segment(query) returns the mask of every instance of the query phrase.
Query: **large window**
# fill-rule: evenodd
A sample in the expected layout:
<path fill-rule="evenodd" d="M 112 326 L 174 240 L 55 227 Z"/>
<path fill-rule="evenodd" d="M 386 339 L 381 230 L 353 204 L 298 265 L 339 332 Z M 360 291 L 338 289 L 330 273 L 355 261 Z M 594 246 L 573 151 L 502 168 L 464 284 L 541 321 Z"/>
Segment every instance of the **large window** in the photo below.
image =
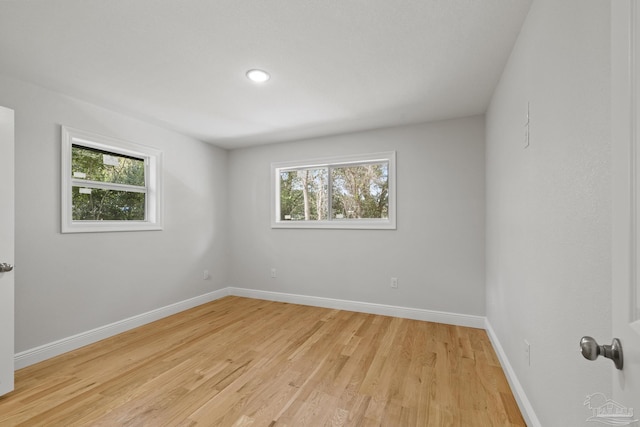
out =
<path fill-rule="evenodd" d="M 62 127 L 62 232 L 85 232 L 157 230 L 162 228 L 161 219 L 161 182 L 160 175 L 161 153 L 156 150 L 127 142 L 65 127 Z"/>
<path fill-rule="evenodd" d="M 272 197 L 272 228 L 375 228 L 396 229 L 395 208 L 395 152 L 381 153 L 307 161 L 285 162 L 272 164 L 272 179 L 274 191 Z"/>

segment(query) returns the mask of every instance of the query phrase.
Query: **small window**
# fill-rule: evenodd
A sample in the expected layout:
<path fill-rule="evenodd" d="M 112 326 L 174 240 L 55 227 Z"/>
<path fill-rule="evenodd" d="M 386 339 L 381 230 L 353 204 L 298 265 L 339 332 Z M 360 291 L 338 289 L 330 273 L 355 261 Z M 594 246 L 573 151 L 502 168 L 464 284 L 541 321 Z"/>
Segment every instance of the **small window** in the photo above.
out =
<path fill-rule="evenodd" d="M 63 126 L 62 131 L 62 233 L 149 230 L 161 230 L 161 182 L 160 175 L 161 153 L 156 150 L 127 142 L 69 128 Z"/>
<path fill-rule="evenodd" d="M 381 153 L 316 160 L 304 162 L 285 162 L 272 164 L 273 195 L 272 200 L 272 228 L 337 228 L 396 229 L 395 208 L 395 152 Z"/>

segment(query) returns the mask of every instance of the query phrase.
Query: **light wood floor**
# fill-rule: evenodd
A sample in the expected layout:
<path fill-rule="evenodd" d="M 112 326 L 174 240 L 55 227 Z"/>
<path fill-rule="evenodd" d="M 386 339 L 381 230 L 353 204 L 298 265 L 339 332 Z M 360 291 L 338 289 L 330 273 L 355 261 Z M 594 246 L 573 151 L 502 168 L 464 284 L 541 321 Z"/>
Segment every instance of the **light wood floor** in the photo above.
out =
<path fill-rule="evenodd" d="M 0 426 L 306 426 L 526 426 L 484 330 L 381 316 L 235 297 L 226 297 L 15 372 L 16 390 L 0 399 Z"/>

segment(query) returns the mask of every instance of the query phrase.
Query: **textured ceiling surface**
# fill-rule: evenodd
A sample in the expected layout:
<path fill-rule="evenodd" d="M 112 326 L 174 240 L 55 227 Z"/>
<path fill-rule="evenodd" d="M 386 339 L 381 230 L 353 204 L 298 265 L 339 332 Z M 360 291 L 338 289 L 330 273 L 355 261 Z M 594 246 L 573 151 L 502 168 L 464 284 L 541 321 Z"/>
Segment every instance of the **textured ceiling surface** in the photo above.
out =
<path fill-rule="evenodd" d="M 532 0 L 50 0 L 0 0 L 0 73 L 137 117 L 226 148 L 232 148 L 484 113 L 527 13 Z M 273 76 L 266 84 L 258 85 L 247 80 L 244 73 L 251 68 L 263 68 Z"/>

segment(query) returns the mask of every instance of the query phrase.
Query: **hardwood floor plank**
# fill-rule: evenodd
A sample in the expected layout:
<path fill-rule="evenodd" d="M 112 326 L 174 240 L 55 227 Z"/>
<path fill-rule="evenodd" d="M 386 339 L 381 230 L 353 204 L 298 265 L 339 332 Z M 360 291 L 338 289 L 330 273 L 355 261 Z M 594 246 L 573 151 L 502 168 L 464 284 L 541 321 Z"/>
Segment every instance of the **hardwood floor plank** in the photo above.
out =
<path fill-rule="evenodd" d="M 521 426 L 525 425 L 486 333 L 482 330 L 405 319 L 236 297 L 226 297 L 17 371 L 15 391 L 0 398 L 0 426 L 170 426 L 185 427 L 208 426 L 392 426 Z"/>

